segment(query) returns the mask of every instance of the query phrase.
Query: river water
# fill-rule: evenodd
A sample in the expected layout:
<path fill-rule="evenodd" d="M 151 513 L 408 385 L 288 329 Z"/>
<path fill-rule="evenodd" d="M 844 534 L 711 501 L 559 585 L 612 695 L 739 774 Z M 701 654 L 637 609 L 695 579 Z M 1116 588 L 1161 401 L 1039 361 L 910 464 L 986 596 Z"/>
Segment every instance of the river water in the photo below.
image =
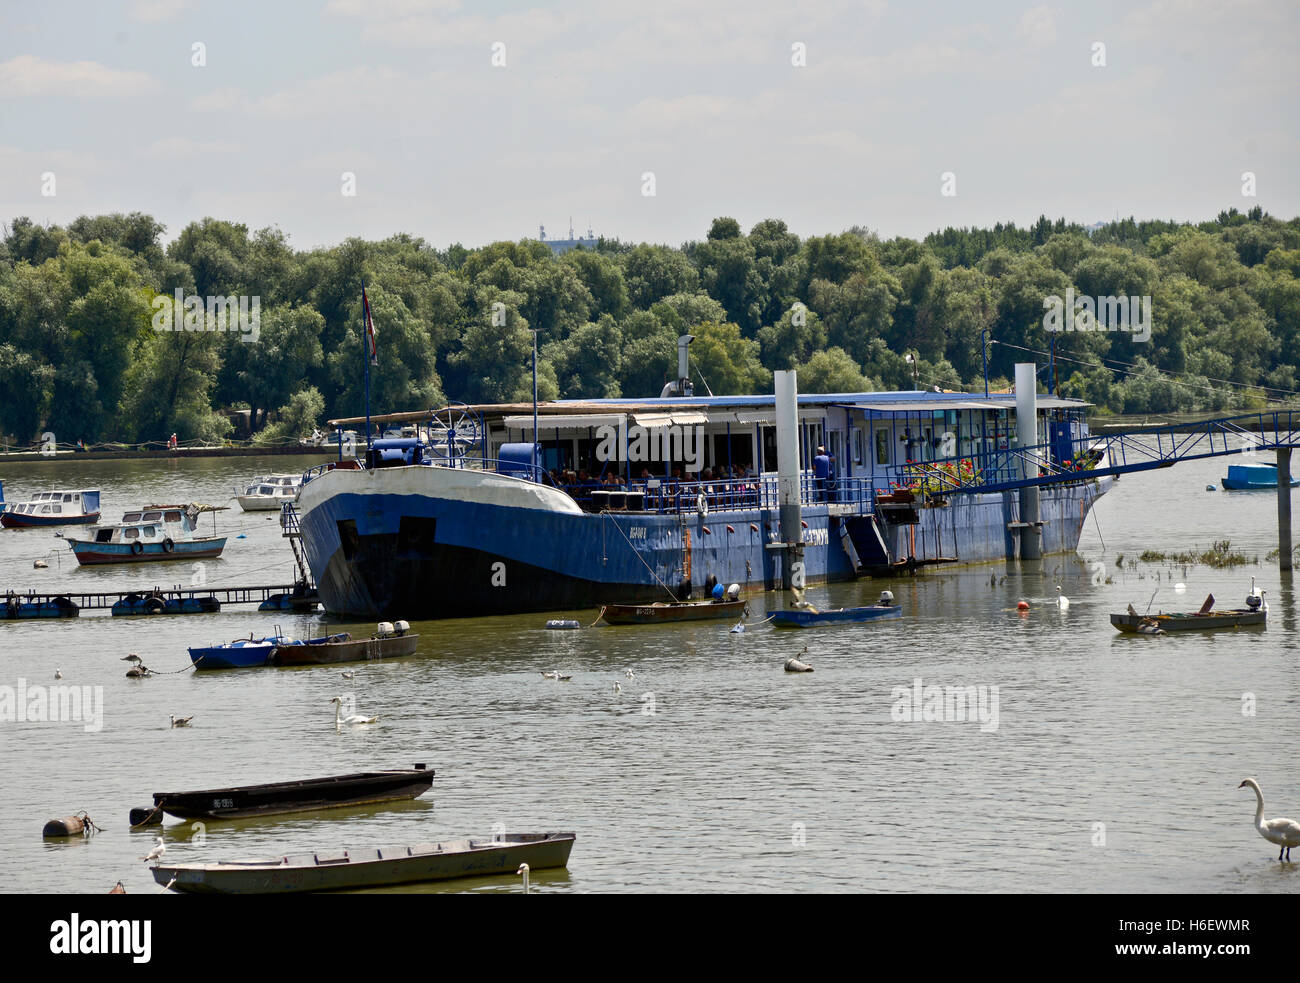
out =
<path fill-rule="evenodd" d="M 102 728 L 82 722 L 0 722 L 0 891 L 103 893 L 120 879 L 130 893 L 159 891 L 141 860 L 157 831 L 129 832 L 127 814 L 157 791 L 200 789 L 426 763 L 438 772 L 431 794 L 403 806 L 212 824 L 202 829 L 167 818 L 167 859 L 195 862 L 422 842 L 507 831 L 576 831 L 569 870 L 533 872 L 539 892 L 846 891 L 1295 892 L 1300 878 L 1253 829 L 1254 795 L 1237 785 L 1251 775 L 1264 786 L 1267 817 L 1300 814 L 1300 776 L 1290 762 L 1300 739 L 1295 589 L 1264 556 L 1277 545 L 1273 494 L 1208 492 L 1226 466 L 1214 459 L 1123 478 L 1097 505 L 1076 555 L 926 572 L 917 578 L 812 588 L 808 598 L 821 606 L 871 602 L 888 585 L 905 609 L 903 621 L 814 632 L 775 632 L 768 624 L 735 634 L 718 624 L 545 632 L 545 615 L 419 623 L 419 655 L 360 667 L 350 682 L 334 667 L 169 674 L 129 681 L 121 656 L 134 651 L 160 673 L 187 667 L 186 647 L 282 629 L 300 637 L 324 633 L 323 616 L 258 613 L 249 605 L 188 617 L 116 618 L 94 611 L 68 621 L 0 622 L 0 686 L 67 685 L 102 687 Z M 200 573 L 210 586 L 290 583 L 293 558 L 273 516 L 242 513 L 230 498 L 234 484 L 262 471 L 294 471 L 316 459 L 229 458 L 196 460 L 3 463 L 0 474 L 9 502 L 46 488 L 101 487 L 106 518 L 149 501 L 198 501 L 236 506 L 216 521 L 231 538 L 223 557 L 195 571 L 188 562 L 80 569 L 51 531 L 0 532 L 0 588 L 75 591 L 187 584 Z M 1210 591 L 1222 607 L 1241 606 L 1253 575 L 1267 591 L 1272 612 L 1268 629 L 1157 638 L 1118 636 L 1107 615 L 1125 607 L 1193 611 Z M 983 687 L 985 720 L 895 720 L 918 678 L 921 686 Z M 1115 562 L 1147 550 L 1179 551 L 1225 539 L 1259 563 L 1229 570 Z M 43 823 L 85 808 L 104 831 L 83 841 L 42 841 Z M 336 734 L 331 697 L 345 693 L 380 724 Z M 520 891 L 515 877 L 407 888 L 418 891 Z M 785 674 L 782 663 L 805 646 L 814 674 Z M 368 634 L 373 625 L 330 621 L 328 630 Z M 195 716 L 192 729 L 170 729 L 170 714 Z M 1052 605 L 1057 583 L 1072 603 L 1063 611 Z M 749 599 L 756 619 L 775 595 Z M 553 668 L 573 675 L 568 683 L 542 679 Z M 595 610 L 570 613 L 590 625 Z"/>

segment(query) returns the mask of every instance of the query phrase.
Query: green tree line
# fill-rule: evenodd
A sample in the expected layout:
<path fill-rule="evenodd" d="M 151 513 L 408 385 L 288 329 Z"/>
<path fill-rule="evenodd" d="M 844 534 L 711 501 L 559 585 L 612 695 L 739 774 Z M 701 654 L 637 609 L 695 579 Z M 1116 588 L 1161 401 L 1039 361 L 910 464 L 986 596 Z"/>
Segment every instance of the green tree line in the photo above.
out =
<path fill-rule="evenodd" d="M 774 369 L 797 368 L 804 393 L 927 388 L 982 390 L 984 333 L 992 387 L 1005 388 L 1015 361 L 1038 360 L 1054 341 L 1057 389 L 1112 412 L 1149 413 L 1247 408 L 1295 396 L 1300 348 L 1300 221 L 1232 209 L 1200 224 L 1128 219 L 1091 229 L 1042 217 L 1030 227 L 948 228 L 923 239 L 882 239 L 863 228 L 800 239 L 780 219 L 761 220 L 746 233 L 734 218 L 716 218 L 703 239 L 676 247 L 606 241 L 559 255 L 534 239 L 441 249 L 408 235 L 298 251 L 281 231 L 204 218 L 164 244 L 165 227 L 144 213 L 84 216 L 62 227 L 15 218 L 0 241 L 0 430 L 22 443 L 49 429 L 62 441 L 220 439 L 232 429 L 225 410 L 246 409 L 261 440 L 291 439 L 327 418 L 363 413 L 361 286 L 365 281 L 379 340 L 379 365 L 371 377 L 375 412 L 531 398 L 532 331 L 540 347 L 539 384 L 542 398 L 652 396 L 676 374 L 676 336 L 688 331 L 697 393 L 769 393 Z M 1045 299 L 1075 295 L 1151 297 L 1150 340 L 1120 331 L 1050 333 L 1044 328 Z M 182 295 L 258 298 L 260 319 L 256 341 L 231 330 L 156 330 L 157 301 Z"/>

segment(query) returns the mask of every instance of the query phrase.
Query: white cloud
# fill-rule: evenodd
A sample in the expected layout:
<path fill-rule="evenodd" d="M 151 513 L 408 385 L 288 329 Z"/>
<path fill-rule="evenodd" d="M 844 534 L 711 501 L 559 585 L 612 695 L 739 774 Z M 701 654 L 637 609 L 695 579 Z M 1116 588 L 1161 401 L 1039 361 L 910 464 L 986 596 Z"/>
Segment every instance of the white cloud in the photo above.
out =
<path fill-rule="evenodd" d="M 1021 17 L 1017 31 L 1018 36 L 1025 38 L 1033 46 L 1045 46 L 1056 41 L 1058 12 L 1046 4 L 1042 4 L 1029 9 Z"/>
<path fill-rule="evenodd" d="M 139 94 L 153 87 L 154 79 L 145 73 L 113 69 L 92 61 L 66 62 L 47 60 L 31 55 L 21 55 L 0 64 L 0 98 L 56 96 L 90 99 L 112 99 Z"/>
<path fill-rule="evenodd" d="M 180 14 L 192 6 L 192 0 L 132 0 L 128 7 L 128 16 L 137 21 L 151 23 L 168 21 L 176 19 Z"/>

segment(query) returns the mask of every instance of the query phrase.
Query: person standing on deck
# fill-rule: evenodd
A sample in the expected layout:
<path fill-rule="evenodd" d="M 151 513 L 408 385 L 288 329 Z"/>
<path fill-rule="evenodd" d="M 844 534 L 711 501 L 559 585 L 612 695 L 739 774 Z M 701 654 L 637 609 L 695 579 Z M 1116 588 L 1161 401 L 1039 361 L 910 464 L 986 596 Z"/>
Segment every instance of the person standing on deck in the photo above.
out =
<path fill-rule="evenodd" d="M 816 455 L 813 461 L 813 470 L 818 501 L 826 501 L 826 494 L 827 484 L 831 469 L 830 459 L 826 454 L 824 446 L 818 446 Z"/>

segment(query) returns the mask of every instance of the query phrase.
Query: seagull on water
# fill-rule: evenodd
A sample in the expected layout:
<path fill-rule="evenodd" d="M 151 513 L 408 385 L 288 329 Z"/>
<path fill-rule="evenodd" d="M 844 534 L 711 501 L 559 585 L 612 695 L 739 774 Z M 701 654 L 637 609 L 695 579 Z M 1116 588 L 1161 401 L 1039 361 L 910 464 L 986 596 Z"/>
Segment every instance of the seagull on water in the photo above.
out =
<path fill-rule="evenodd" d="M 1300 823 L 1288 818 L 1278 818 L 1267 820 L 1263 819 L 1264 805 L 1262 790 L 1256 780 L 1247 778 L 1237 788 L 1251 788 L 1257 797 L 1257 809 L 1254 822 L 1255 827 L 1261 836 L 1270 842 L 1280 846 L 1278 860 L 1289 860 L 1289 851 L 1294 846 L 1300 846 Z"/>
<path fill-rule="evenodd" d="M 173 714 L 170 714 L 171 728 L 189 727 L 194 718 L 193 715 L 186 717 L 177 717 Z"/>
<path fill-rule="evenodd" d="M 355 671 L 341 671 L 342 678 L 352 680 L 350 679 L 354 679 L 356 674 Z"/>
<path fill-rule="evenodd" d="M 1063 595 L 1061 585 L 1056 585 L 1057 598 L 1056 603 L 1059 608 L 1064 609 L 1068 608 L 1070 604 L 1069 598 Z"/>
<path fill-rule="evenodd" d="M 156 845 L 141 859 L 146 862 L 160 860 L 166 852 L 166 848 L 163 837 L 160 836 L 156 838 Z"/>
<path fill-rule="evenodd" d="M 615 694 L 621 693 L 621 684 L 615 680 L 614 685 L 614 690 Z"/>
<path fill-rule="evenodd" d="M 559 679 L 559 671 L 543 671 L 541 674 L 543 678 L 548 679 L 555 680 Z"/>
<path fill-rule="evenodd" d="M 633 670 L 629 668 L 625 670 L 625 674 L 626 678 L 631 679 L 635 679 L 635 674 Z"/>
<path fill-rule="evenodd" d="M 56 668 L 54 677 L 56 680 L 64 678 L 60 668 Z"/>

